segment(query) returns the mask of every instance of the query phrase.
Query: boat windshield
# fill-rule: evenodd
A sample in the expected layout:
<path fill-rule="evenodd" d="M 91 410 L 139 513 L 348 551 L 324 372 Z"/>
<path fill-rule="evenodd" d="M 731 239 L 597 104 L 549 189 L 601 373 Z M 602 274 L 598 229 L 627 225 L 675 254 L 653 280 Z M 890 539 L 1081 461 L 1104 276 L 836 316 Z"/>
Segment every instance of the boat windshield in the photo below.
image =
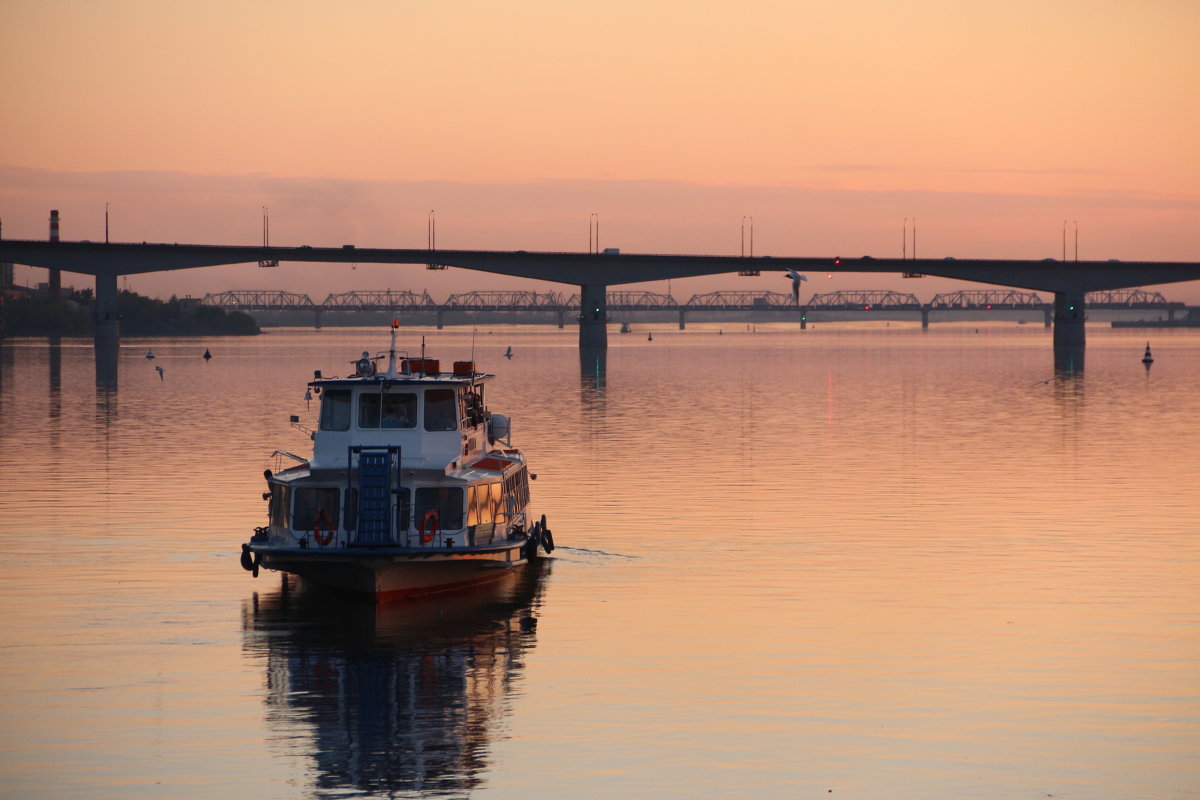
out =
<path fill-rule="evenodd" d="M 358 424 L 360 428 L 412 428 L 416 426 L 417 412 L 417 396 L 413 393 L 387 393 L 369 392 L 361 395 L 359 399 L 359 419 Z"/>
<path fill-rule="evenodd" d="M 347 389 L 328 389 L 323 392 L 319 430 L 332 431 L 349 431 L 351 415 L 351 392 Z"/>
<path fill-rule="evenodd" d="M 425 392 L 424 427 L 426 431 L 448 431 L 457 429 L 457 410 L 455 398 L 455 391 L 451 389 L 430 389 Z"/>

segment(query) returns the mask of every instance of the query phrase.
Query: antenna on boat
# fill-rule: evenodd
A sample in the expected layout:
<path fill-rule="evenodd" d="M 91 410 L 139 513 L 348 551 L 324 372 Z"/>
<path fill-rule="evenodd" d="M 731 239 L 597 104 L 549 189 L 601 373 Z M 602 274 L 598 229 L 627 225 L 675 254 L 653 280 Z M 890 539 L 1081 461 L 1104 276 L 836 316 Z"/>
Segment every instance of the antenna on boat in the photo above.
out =
<path fill-rule="evenodd" d="M 395 371 L 396 347 L 396 339 L 398 327 L 398 319 L 393 319 L 391 327 L 391 337 L 389 355 L 388 367 L 387 371 L 389 375 L 393 375 Z"/>

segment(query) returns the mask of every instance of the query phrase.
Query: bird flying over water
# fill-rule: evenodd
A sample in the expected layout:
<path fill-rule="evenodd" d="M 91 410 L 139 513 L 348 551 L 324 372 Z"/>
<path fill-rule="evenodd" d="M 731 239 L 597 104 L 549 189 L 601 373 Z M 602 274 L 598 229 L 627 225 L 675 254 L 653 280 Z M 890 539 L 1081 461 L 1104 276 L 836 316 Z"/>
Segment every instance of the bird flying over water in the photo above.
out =
<path fill-rule="evenodd" d="M 792 282 L 792 293 L 794 301 L 798 306 L 798 299 L 800 282 L 807 281 L 806 275 L 800 274 L 793 269 L 788 269 L 786 275 Z"/>
<path fill-rule="evenodd" d="M 164 375 L 164 368 L 156 364 L 155 369 L 158 373 L 160 377 L 160 380 L 165 380 Z"/>

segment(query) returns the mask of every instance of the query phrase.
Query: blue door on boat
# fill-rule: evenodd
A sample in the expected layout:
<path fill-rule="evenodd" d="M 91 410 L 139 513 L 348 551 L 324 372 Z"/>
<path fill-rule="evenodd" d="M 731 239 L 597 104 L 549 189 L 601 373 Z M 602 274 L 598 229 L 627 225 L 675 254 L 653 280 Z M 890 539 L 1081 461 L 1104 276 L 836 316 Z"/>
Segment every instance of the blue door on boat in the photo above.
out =
<path fill-rule="evenodd" d="M 359 455 L 359 485 L 356 545 L 384 545 L 393 543 L 390 508 L 393 478 L 393 454 L 397 467 L 399 463 L 399 451 L 394 448 L 382 448 L 376 451 L 364 449 Z"/>

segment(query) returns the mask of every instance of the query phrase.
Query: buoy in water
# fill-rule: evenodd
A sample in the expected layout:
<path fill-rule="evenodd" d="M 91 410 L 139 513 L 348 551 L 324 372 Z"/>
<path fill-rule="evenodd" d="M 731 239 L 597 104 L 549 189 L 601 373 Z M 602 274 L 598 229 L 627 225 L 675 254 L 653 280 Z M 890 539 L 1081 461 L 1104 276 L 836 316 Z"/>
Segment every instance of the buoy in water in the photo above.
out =
<path fill-rule="evenodd" d="M 145 357 L 148 359 L 154 359 L 155 357 L 154 352 L 153 354 L 152 350 L 148 350 L 148 351 Z"/>
<path fill-rule="evenodd" d="M 1154 360 L 1151 351 L 1150 345 L 1147 341 L 1145 352 L 1142 360 L 1143 364 L 1148 366 L 1153 363 Z"/>
<path fill-rule="evenodd" d="M 208 360 L 212 358 L 210 351 L 206 348 L 206 349 L 202 357 L 206 360 Z"/>

